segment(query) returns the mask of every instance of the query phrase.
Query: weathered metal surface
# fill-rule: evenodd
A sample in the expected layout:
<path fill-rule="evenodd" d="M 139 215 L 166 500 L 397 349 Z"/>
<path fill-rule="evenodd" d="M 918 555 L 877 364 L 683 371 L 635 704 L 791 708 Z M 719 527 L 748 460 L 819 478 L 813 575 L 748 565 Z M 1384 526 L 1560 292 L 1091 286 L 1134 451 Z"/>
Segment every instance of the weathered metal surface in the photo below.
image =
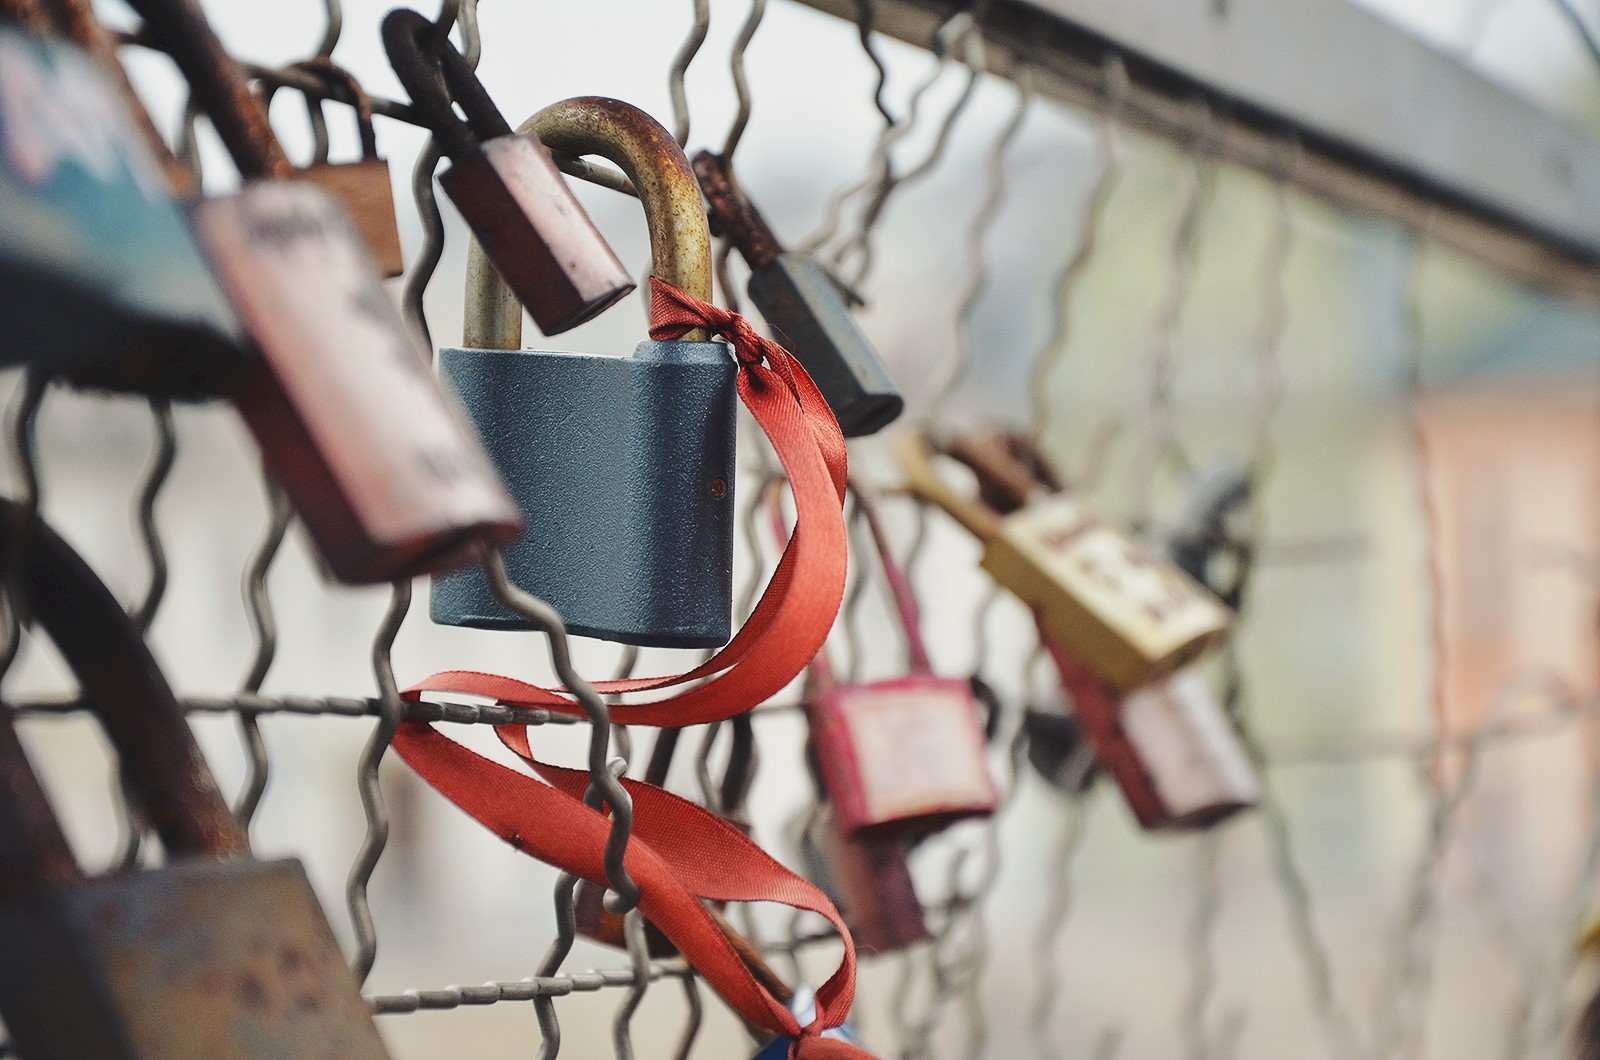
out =
<path fill-rule="evenodd" d="M 418 13 L 399 9 L 386 17 L 382 33 L 391 64 L 452 165 L 440 175 L 440 183 L 475 234 L 476 240 L 546 335 L 561 333 L 592 318 L 635 289 L 631 278 L 560 175 L 538 137 L 525 132 L 515 135 L 459 52 L 446 43 L 435 60 L 425 52 L 424 40 L 434 25 Z M 451 104 L 459 105 L 468 118 L 463 122 Z"/>
<path fill-rule="evenodd" d="M 1341 207 L 1427 232 L 1520 279 L 1593 300 L 1600 294 L 1600 141 L 1347 0 L 1122 0 L 994 0 L 980 13 L 988 71 L 1012 78 L 1026 64 L 1035 90 L 1076 106 L 1100 110 L 1115 96 L 1119 121 L 1290 182 Z M 878 31 L 926 47 L 940 23 L 970 7 L 953 0 L 881 0 L 873 6 Z M 855 0 L 802 0 L 809 5 L 854 22 L 859 12 Z"/>
<path fill-rule="evenodd" d="M 707 647 L 723 644 L 731 627 L 734 454 L 737 367 L 725 344 L 688 339 L 642 342 L 631 358 L 521 350 L 521 312 L 513 292 L 477 250 L 468 255 L 466 346 L 440 350 L 440 374 L 455 390 L 523 511 L 528 532 L 503 552 L 511 581 L 557 608 L 570 632 L 641 645 Z M 602 155 L 622 167 L 641 195 L 655 256 L 654 274 L 697 298 L 710 299 L 710 237 L 698 186 L 681 150 L 665 129 L 643 112 L 614 100 L 584 96 L 547 107 L 523 126 L 560 151 Z M 434 579 L 430 612 L 436 622 L 480 628 L 528 629 L 527 620 L 499 603 L 481 571 L 469 568 Z"/>
<path fill-rule="evenodd" d="M 904 401 L 872 345 L 856 323 L 837 284 L 813 257 L 784 250 L 758 210 L 733 187 L 721 158 L 701 151 L 693 163 L 718 231 L 732 240 L 751 269 L 747 293 L 775 334 L 775 338 L 798 358 L 829 404 L 847 437 L 869 436 L 891 423 L 904 410 Z"/>

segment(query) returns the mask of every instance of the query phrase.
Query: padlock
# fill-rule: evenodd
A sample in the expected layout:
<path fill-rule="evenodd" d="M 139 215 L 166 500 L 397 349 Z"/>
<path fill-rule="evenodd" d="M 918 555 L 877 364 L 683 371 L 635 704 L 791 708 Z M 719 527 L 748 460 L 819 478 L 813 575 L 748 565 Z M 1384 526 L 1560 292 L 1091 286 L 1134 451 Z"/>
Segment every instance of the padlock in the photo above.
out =
<path fill-rule="evenodd" d="M 476 247 L 468 256 L 466 346 L 440 350 L 441 375 L 459 396 L 526 515 L 527 534 L 503 551 L 510 580 L 557 608 L 571 633 L 647 646 L 712 647 L 726 642 L 730 632 L 735 436 L 736 365 L 728 346 L 694 331 L 681 340 L 641 342 L 631 358 L 520 350 L 521 308 Z M 710 298 L 709 234 L 692 171 L 673 137 L 645 113 L 615 100 L 587 96 L 551 105 L 529 120 L 541 141 L 568 154 L 601 154 L 624 168 L 640 192 L 651 236 L 654 274 L 697 298 Z M 429 613 L 435 622 L 476 628 L 527 629 L 527 620 L 496 600 L 480 570 L 460 570 L 434 579 Z"/>
<path fill-rule="evenodd" d="M 290 495 L 332 576 L 359 583 L 394 580 L 459 564 L 516 535 L 521 526 L 516 508 L 462 415 L 431 377 L 422 351 L 400 317 L 359 235 L 337 199 L 312 183 L 297 180 L 238 64 L 223 50 L 194 0 L 136 0 L 150 31 L 178 63 L 246 180 L 238 193 L 203 201 L 193 210 L 197 231 L 259 348 L 234 399 L 273 474 Z"/>
<path fill-rule="evenodd" d="M 213 275 L 139 126 L 133 108 L 105 69 L 79 47 L 58 37 L 42 37 L 0 22 L 0 242 L 0 319 L 5 320 L 0 366 L 27 365 L 87 387 L 131 391 L 178 399 L 214 396 L 235 386 L 248 360 L 242 326 Z"/>
<path fill-rule="evenodd" d="M 447 40 L 429 45 L 435 25 L 417 12 L 401 9 L 388 14 L 381 30 L 389 61 L 419 115 L 452 165 L 439 175 L 440 184 L 475 234 L 479 245 L 546 336 L 561 333 L 590 319 L 634 290 L 635 284 L 559 173 L 537 134 L 525 129 L 514 134 L 465 60 Z M 454 111 L 457 104 L 466 117 L 464 122 Z"/>
<path fill-rule="evenodd" d="M 1102 677 L 1123 691 L 1159 680 L 1199 657 L 1226 636 L 1232 613 L 1171 562 L 1116 525 L 1097 515 L 1073 491 L 1053 492 L 1002 444 L 981 447 L 982 459 L 974 455 L 975 442 L 949 451 L 989 479 L 991 496 L 1006 488 L 1013 511 L 1009 515 L 961 495 L 934 469 L 932 445 L 926 435 L 914 432 L 903 437 L 898 455 L 914 492 L 945 510 L 985 544 L 981 565 L 1002 585 L 1036 612 L 1043 630 L 1079 654 Z M 1010 484 L 983 473 L 990 463 L 1006 468 Z"/>
<path fill-rule="evenodd" d="M 985 733 L 970 681 L 935 675 L 921 633 L 917 602 L 908 579 L 893 557 L 870 495 L 858 484 L 853 486 L 857 507 L 869 525 L 908 646 L 908 676 L 862 684 L 836 684 L 824 651 L 812 662 L 806 708 L 817 765 L 841 833 L 849 837 L 919 837 L 965 819 L 989 815 L 999 801 L 985 758 Z M 775 529 L 782 525 L 774 505 Z"/>
<path fill-rule="evenodd" d="M 1206 828 L 1258 803 L 1260 796 L 1260 781 L 1232 726 L 1200 673 L 1191 667 L 1157 684 L 1123 695 L 1103 681 L 1081 658 L 1062 644 L 1045 635 L 1044 641 L 1057 666 L 1077 720 L 1094 747 L 1097 761 L 1114 777 L 1141 827 L 1153 830 L 1190 830 Z"/>
<path fill-rule="evenodd" d="M 367 1006 L 298 861 L 252 861 L 246 836 L 230 814 L 168 684 L 117 600 L 61 538 L 10 502 L 0 502 L 0 550 L 9 562 L 19 547 L 32 611 L 80 682 L 82 699 L 97 716 L 167 853 L 163 868 L 84 878 L 17 739 L 9 708 L 0 704 L 0 939 L 0 1016 L 25 1060 L 268 1060 L 375 1060 L 387 1056 Z"/>
<path fill-rule="evenodd" d="M 846 920 L 858 950 L 879 954 L 897 952 L 930 938 L 909 869 L 907 841 L 900 837 L 847 837 L 840 831 L 831 808 L 824 805 L 802 836 L 802 858 L 808 877 L 829 896 Z"/>
<path fill-rule="evenodd" d="M 378 155 L 371 100 L 357 78 L 347 70 L 324 57 L 299 63 L 296 68 L 318 74 L 343 87 L 350 97 L 357 120 L 362 156 L 359 161 L 338 163 L 319 161 L 301 170 L 302 177 L 331 193 L 343 204 L 356 226 L 381 274 L 386 277 L 401 276 L 405 268 L 399 236 L 389 164 Z M 307 96 L 307 106 L 321 109 L 321 101 Z"/>
<path fill-rule="evenodd" d="M 809 255 L 784 250 L 769 225 L 749 200 L 732 187 L 723 158 L 703 150 L 695 156 L 694 167 L 710 208 L 713 230 L 734 242 L 751 271 L 747 292 L 778 340 L 801 362 L 832 409 L 846 438 L 875 434 L 902 413 L 905 403 L 873 347 L 854 320 L 842 290 L 821 264 Z"/>

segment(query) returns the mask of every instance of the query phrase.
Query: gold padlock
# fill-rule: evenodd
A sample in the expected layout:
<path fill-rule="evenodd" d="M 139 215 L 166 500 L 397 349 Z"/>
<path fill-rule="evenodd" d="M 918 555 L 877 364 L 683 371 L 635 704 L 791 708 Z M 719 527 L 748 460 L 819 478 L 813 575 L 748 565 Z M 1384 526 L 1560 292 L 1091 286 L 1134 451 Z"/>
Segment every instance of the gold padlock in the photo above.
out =
<path fill-rule="evenodd" d="M 1044 632 L 1068 646 L 1107 682 L 1124 692 L 1162 679 L 1203 654 L 1226 636 L 1232 612 L 1177 566 L 1117 525 L 1096 514 L 1076 493 L 1053 491 L 1053 478 L 1035 453 L 1025 460 L 1026 440 L 995 434 L 958 443 L 946 451 L 978 472 L 986 503 L 961 495 L 934 469 L 934 446 L 925 433 L 905 435 L 898 452 L 910 489 L 952 516 L 985 544 L 981 565 L 1002 585 L 1035 611 Z M 996 507 L 1015 507 L 1008 515 Z"/>

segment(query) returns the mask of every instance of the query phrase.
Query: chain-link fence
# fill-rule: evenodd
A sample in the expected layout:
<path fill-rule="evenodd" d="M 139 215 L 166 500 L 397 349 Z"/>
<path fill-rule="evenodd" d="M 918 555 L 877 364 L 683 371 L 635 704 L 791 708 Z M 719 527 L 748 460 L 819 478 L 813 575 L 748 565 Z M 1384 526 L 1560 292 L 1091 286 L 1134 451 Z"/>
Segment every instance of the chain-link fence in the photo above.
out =
<path fill-rule="evenodd" d="M 1128 71 L 1111 57 L 1095 109 L 1074 111 L 1036 94 L 1026 64 L 1005 81 L 986 74 L 982 11 L 956 11 L 921 50 L 876 35 L 868 0 L 855 26 L 788 3 L 692 4 L 691 17 L 621 1 L 526 12 L 451 0 L 441 13 L 507 113 L 584 91 L 609 92 L 651 108 L 684 144 L 718 147 L 779 227 L 867 299 L 861 318 L 907 393 L 910 420 L 950 427 L 996 420 L 1034 436 L 1077 488 L 1152 536 L 1169 527 L 1207 470 L 1228 462 L 1250 481 L 1244 603 L 1229 648 L 1206 669 L 1262 773 L 1261 807 L 1199 835 L 1141 834 L 1105 778 L 1080 791 L 1055 787 L 1030 765 L 1025 710 L 1064 699 L 1025 610 L 977 569 L 978 543 L 904 492 L 881 440 L 853 444 L 852 469 L 882 489 L 890 539 L 917 590 L 936 669 L 984 679 L 1001 704 L 988 758 L 1004 801 L 991 822 L 962 824 L 918 846 L 911 865 L 932 940 L 864 963 L 854 1026 L 880 1056 L 1563 1056 L 1585 983 L 1576 945 L 1600 881 L 1595 734 L 1595 477 L 1600 474 L 1600 324 L 1591 308 L 1517 288 L 1421 235 L 1332 209 L 1296 190 L 1299 144 L 1283 139 L 1270 174 L 1218 162 L 1219 123 L 1198 103 L 1180 141 L 1156 140 L 1122 122 Z M 259 848 L 304 857 L 396 1055 L 734 1056 L 757 1047 L 681 960 L 651 958 L 635 912 L 626 955 L 574 939 L 574 880 L 521 859 L 457 815 L 385 755 L 403 716 L 443 722 L 474 747 L 522 712 L 479 702 L 402 702 L 398 687 L 447 666 L 546 677 L 544 637 L 431 627 L 408 584 L 381 593 L 324 586 L 281 492 L 263 483 L 230 412 L 48 391 L 17 381 L 8 434 L 10 494 L 43 510 L 121 593 L 171 675 Z M 349 149 L 338 88 L 295 62 L 337 56 L 367 83 L 397 175 L 414 156 L 403 309 L 436 346 L 453 343 L 466 234 L 432 182 L 440 158 L 390 97 L 375 37 L 380 8 L 328 1 L 311 54 L 281 44 L 314 34 L 312 13 L 214 12 L 224 39 L 256 67 L 284 140 L 311 160 Z M 610 732 L 610 755 L 662 764 L 669 786 L 754 827 L 755 838 L 795 867 L 818 814 L 797 690 L 737 721 L 676 733 Z M 5 668 L 27 740 L 89 865 L 139 865 L 150 845 L 52 655 L 28 639 Z M 903 653 L 861 520 L 852 512 L 852 575 L 830 649 L 843 681 L 903 672 Z M 741 425 L 736 607 L 747 613 L 776 556 L 756 504 L 777 466 L 763 438 Z M 742 906 L 729 914 L 794 980 L 816 982 L 839 954 L 823 920 Z M 231 180 L 161 57 L 129 44 L 131 72 L 153 99 L 174 101 L 178 151 L 216 187 Z M 589 678 L 668 671 L 674 653 L 575 644 L 576 668 Z M 634 202 L 593 185 L 582 196 L 632 265 L 646 258 Z M 644 329 L 627 305 L 574 335 L 619 351 Z M 550 742 L 577 760 L 591 727 L 549 718 Z M 741 265 L 719 246 L 719 298 L 740 309 Z M 568 163 L 567 171 L 615 185 L 604 169 Z M 727 783 L 753 754 L 753 783 Z"/>

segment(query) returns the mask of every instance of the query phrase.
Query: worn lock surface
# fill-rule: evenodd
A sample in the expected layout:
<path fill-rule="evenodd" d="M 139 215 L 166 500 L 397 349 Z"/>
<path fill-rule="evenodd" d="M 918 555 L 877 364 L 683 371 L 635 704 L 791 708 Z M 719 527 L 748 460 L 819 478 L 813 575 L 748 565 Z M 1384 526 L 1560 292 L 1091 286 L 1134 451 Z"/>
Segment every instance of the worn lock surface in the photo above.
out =
<path fill-rule="evenodd" d="M 1142 828 L 1184 830 L 1205 828 L 1255 805 L 1260 799 L 1260 781 L 1231 724 L 1200 673 L 1189 668 L 1163 682 L 1123 696 L 1107 685 L 1070 650 L 1046 637 L 1046 644 L 1061 674 L 1064 687 L 1073 700 L 1074 715 L 1094 747 L 1098 762 L 1112 774 Z"/>
<path fill-rule="evenodd" d="M 24 1060 L 313 1060 L 378 1060 L 386 1055 L 370 1014 L 298 861 L 253 862 L 164 678 L 113 596 L 63 541 L 40 522 L 27 532 L 26 580 L 36 616 L 79 678 L 84 699 L 96 712 L 168 855 L 165 867 L 90 879 L 82 876 L 22 750 L 8 712 L 0 707 L 0 938 L 0 1015 Z M 0 505 L 5 556 L 16 545 L 20 519 L 15 505 Z"/>
<path fill-rule="evenodd" d="M 436 63 L 424 54 L 423 42 L 433 31 L 433 22 L 414 11 L 397 10 L 386 16 L 382 33 L 391 64 L 452 165 L 439 175 L 440 184 L 473 231 L 485 253 L 546 335 L 558 334 L 587 321 L 632 291 L 635 285 L 559 173 L 537 134 L 525 129 L 514 134 L 460 54 L 446 41 Z M 452 102 L 459 104 L 469 120 L 465 123 L 453 113 Z"/>
<path fill-rule="evenodd" d="M 355 77 L 329 60 L 312 60 L 299 66 L 342 83 L 351 95 L 357 119 L 363 157 L 353 162 L 317 162 L 301 170 L 302 177 L 334 195 L 345 207 L 382 275 L 390 278 L 402 275 L 405 268 L 397 222 L 389 162 L 378 155 L 370 100 Z M 322 103 L 308 99 L 308 106 L 320 107 Z"/>
<path fill-rule="evenodd" d="M 924 435 L 907 435 L 900 447 L 901 462 L 912 488 L 953 515 L 985 544 L 980 564 L 1002 585 L 1036 612 L 1042 629 L 1078 654 L 1101 677 L 1124 691 L 1161 679 L 1202 655 L 1227 635 L 1232 613 L 1172 562 L 1096 512 L 1072 492 L 1055 492 L 1015 451 L 1026 441 L 995 435 L 953 446 L 950 452 L 978 472 L 989 507 L 960 495 L 932 468 L 932 448 Z"/>
<path fill-rule="evenodd" d="M 902 838 L 847 837 L 840 831 L 831 809 L 824 807 L 802 837 L 802 854 L 807 876 L 828 895 L 845 919 L 859 950 L 874 953 L 898 952 L 930 938 L 907 862 L 907 842 Z"/>
<path fill-rule="evenodd" d="M 82 385 L 183 398 L 215 395 L 234 385 L 247 359 L 239 322 L 213 276 L 123 98 L 92 57 L 73 45 L 0 24 L 0 241 L 0 316 L 7 324 L 0 345 L 0 365 L 27 364 L 66 375 Z"/>
<path fill-rule="evenodd" d="M 812 256 L 784 250 L 756 207 L 731 186 L 723 160 L 710 152 L 699 152 L 693 162 L 719 232 L 734 241 L 751 270 L 747 293 L 780 342 L 796 356 L 826 399 L 847 438 L 872 435 L 896 419 L 904 409 L 903 400 L 874 348 L 856 323 L 836 282 Z"/>
<path fill-rule="evenodd" d="M 525 515 L 527 532 L 503 552 L 510 580 L 555 607 L 572 633 L 648 646 L 713 647 L 728 640 L 731 621 L 736 362 L 721 342 L 646 340 L 630 358 L 520 350 L 520 308 L 483 256 L 475 250 L 469 261 L 467 346 L 440 350 L 441 374 L 458 395 Z M 554 104 L 530 120 L 542 141 L 571 154 L 602 154 L 622 167 L 640 190 L 650 228 L 655 274 L 698 298 L 710 297 L 709 234 L 688 162 L 668 132 L 641 111 L 614 100 L 587 97 Z M 480 570 L 464 569 L 434 579 L 429 610 L 435 622 L 478 628 L 524 629 L 528 621 L 497 601 Z"/>

